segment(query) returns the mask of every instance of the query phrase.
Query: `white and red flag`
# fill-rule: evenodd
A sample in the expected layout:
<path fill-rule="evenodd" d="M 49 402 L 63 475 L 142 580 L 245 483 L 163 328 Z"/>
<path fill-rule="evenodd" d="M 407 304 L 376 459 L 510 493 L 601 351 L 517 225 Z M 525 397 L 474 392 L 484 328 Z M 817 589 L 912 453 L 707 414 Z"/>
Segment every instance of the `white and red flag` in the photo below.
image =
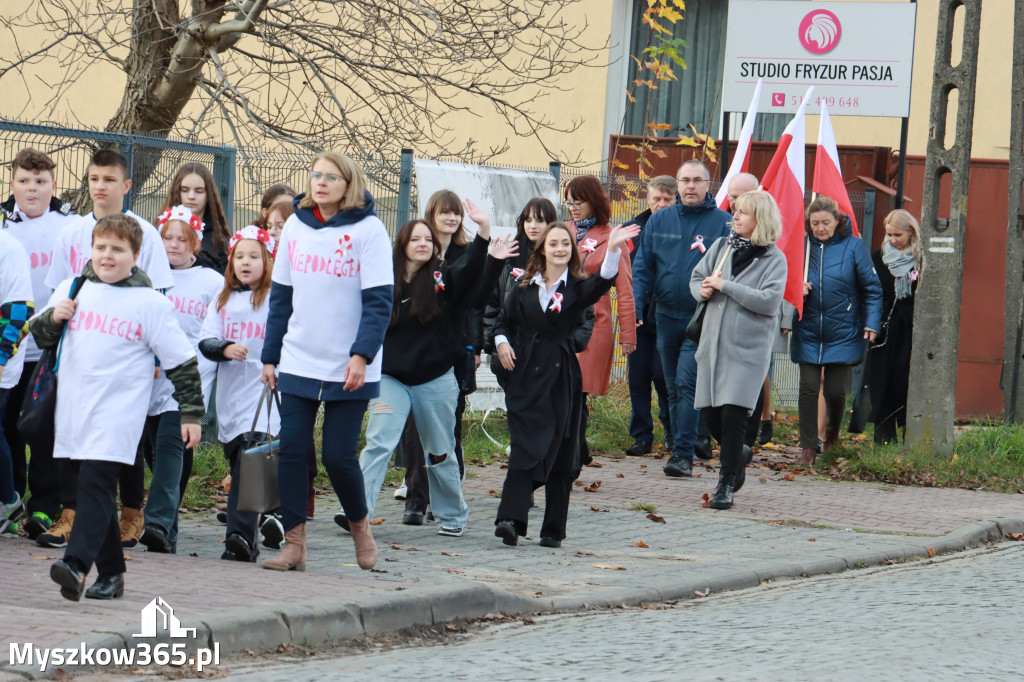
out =
<path fill-rule="evenodd" d="M 757 115 L 759 99 L 761 95 L 762 79 L 758 79 L 753 96 L 740 133 L 736 151 L 725 178 L 724 178 L 716 196 L 716 203 L 721 210 L 729 210 L 728 186 L 731 179 L 740 173 L 748 172 L 750 160 L 750 152 L 753 133 Z"/>
<path fill-rule="evenodd" d="M 774 156 L 762 180 L 762 188 L 772 194 L 779 208 L 782 221 L 782 235 L 777 244 L 787 258 L 788 270 L 784 299 L 796 308 L 798 316 L 802 315 L 805 244 L 804 192 L 805 186 L 805 109 L 814 89 L 812 85 L 807 91 L 795 116 L 783 132 Z"/>
<path fill-rule="evenodd" d="M 858 227 L 846 186 L 843 181 L 835 137 L 824 101 L 821 108 L 818 140 L 816 149 L 815 166 L 812 184 L 812 191 L 817 194 L 826 196 L 837 202 L 840 211 L 850 217 L 853 232 L 854 236 L 860 236 Z"/>

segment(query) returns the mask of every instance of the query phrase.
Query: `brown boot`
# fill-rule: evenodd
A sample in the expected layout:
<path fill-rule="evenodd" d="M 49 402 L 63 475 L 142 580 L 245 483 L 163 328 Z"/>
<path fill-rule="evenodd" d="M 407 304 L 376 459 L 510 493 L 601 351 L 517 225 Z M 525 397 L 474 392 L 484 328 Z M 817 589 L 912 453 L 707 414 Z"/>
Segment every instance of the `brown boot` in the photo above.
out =
<path fill-rule="evenodd" d="M 306 524 L 303 523 L 285 532 L 285 545 L 276 556 L 263 562 L 263 567 L 270 570 L 285 571 L 293 570 L 298 571 L 305 571 L 307 557 L 306 540 Z"/>
<path fill-rule="evenodd" d="M 804 448 L 798 460 L 798 464 L 809 466 L 813 465 L 817 455 L 817 448 Z"/>
<path fill-rule="evenodd" d="M 839 433 L 837 432 L 826 431 L 826 436 L 823 442 L 822 452 L 827 452 L 834 446 L 838 443 L 839 439 Z"/>
<path fill-rule="evenodd" d="M 144 515 L 141 509 L 136 509 L 123 506 L 119 522 L 122 548 L 132 548 L 136 546 L 144 530 Z"/>
<path fill-rule="evenodd" d="M 76 513 L 75 509 L 64 509 L 58 521 L 47 531 L 39 535 L 36 540 L 37 544 L 44 547 L 57 548 L 65 547 L 68 543 Z"/>
<path fill-rule="evenodd" d="M 378 556 L 377 548 L 370 529 L 369 522 L 369 515 L 358 522 L 349 519 L 349 523 L 355 546 L 357 562 L 360 567 L 365 570 L 369 570 L 375 566 Z"/>

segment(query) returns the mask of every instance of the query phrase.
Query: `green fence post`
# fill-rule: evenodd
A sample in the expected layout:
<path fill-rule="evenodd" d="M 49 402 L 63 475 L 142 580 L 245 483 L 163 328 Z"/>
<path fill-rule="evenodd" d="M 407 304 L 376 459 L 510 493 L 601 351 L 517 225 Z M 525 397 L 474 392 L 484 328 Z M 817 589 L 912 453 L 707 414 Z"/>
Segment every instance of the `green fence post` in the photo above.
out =
<path fill-rule="evenodd" d="M 549 164 L 549 170 L 555 180 L 557 186 L 560 188 L 560 165 L 561 165 L 559 161 L 550 161 Z"/>
<path fill-rule="evenodd" d="M 134 158 L 135 142 L 134 137 L 128 135 L 124 140 L 117 143 L 118 151 L 126 158 L 128 166 L 128 179 L 134 178 Z M 123 205 L 123 210 L 128 210 L 132 208 L 134 199 L 135 187 L 135 183 L 133 182 L 124 198 Z"/>
<path fill-rule="evenodd" d="M 214 178 L 220 194 L 229 230 L 234 231 L 233 219 L 235 186 L 235 174 L 237 151 L 234 147 L 225 146 L 220 149 L 222 153 L 215 156 L 213 172 Z"/>
<path fill-rule="evenodd" d="M 411 209 L 412 176 L 413 164 L 413 150 L 409 149 L 402 149 L 401 152 L 399 186 L 398 203 L 396 215 L 397 221 L 395 228 L 395 232 L 410 219 Z"/>

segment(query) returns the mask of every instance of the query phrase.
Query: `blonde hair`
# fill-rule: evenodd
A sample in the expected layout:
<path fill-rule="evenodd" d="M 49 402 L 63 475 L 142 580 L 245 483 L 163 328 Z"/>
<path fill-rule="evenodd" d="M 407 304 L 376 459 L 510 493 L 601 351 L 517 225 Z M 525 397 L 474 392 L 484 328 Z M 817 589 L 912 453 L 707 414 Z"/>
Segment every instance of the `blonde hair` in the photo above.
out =
<path fill-rule="evenodd" d="M 758 246 L 766 246 L 776 243 L 781 236 L 781 216 L 776 202 L 772 195 L 763 190 L 753 190 L 740 195 L 735 201 L 734 210 L 739 210 L 753 217 L 756 224 L 755 228 L 750 238 L 751 243 Z"/>
<path fill-rule="evenodd" d="M 919 266 L 922 262 L 922 253 L 919 222 L 909 212 L 903 209 L 896 209 L 887 214 L 884 220 L 884 224 L 890 225 L 898 229 L 911 232 L 911 241 L 910 246 L 915 260 Z"/>
<path fill-rule="evenodd" d="M 339 211 L 361 209 L 366 206 L 365 193 L 368 187 L 368 181 L 361 168 L 348 156 L 337 152 L 325 151 L 315 155 L 310 164 L 310 171 L 319 160 L 326 160 L 333 164 L 340 170 L 340 174 L 348 184 L 346 191 L 339 205 Z M 312 198 L 312 177 L 310 177 L 307 184 L 307 191 L 299 204 L 299 208 L 314 208 L 316 204 Z"/>

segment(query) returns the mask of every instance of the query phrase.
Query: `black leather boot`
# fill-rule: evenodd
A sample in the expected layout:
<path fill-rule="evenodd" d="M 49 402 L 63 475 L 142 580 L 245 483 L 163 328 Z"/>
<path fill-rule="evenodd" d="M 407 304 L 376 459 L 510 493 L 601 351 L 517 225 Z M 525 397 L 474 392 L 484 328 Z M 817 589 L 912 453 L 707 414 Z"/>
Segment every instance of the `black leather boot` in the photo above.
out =
<path fill-rule="evenodd" d="M 722 510 L 731 508 L 733 504 L 733 495 L 734 489 L 731 480 L 724 474 L 720 476 L 718 486 L 710 503 L 710 507 L 714 509 Z"/>
<path fill-rule="evenodd" d="M 105 576 L 99 576 L 96 581 L 85 593 L 86 598 L 95 599 L 108 600 L 122 597 L 124 590 L 124 573 Z"/>
<path fill-rule="evenodd" d="M 61 586 L 60 593 L 64 598 L 73 601 L 79 602 L 85 589 L 85 573 L 81 571 L 70 562 L 61 560 L 55 562 L 51 565 L 50 576 L 52 580 Z"/>

